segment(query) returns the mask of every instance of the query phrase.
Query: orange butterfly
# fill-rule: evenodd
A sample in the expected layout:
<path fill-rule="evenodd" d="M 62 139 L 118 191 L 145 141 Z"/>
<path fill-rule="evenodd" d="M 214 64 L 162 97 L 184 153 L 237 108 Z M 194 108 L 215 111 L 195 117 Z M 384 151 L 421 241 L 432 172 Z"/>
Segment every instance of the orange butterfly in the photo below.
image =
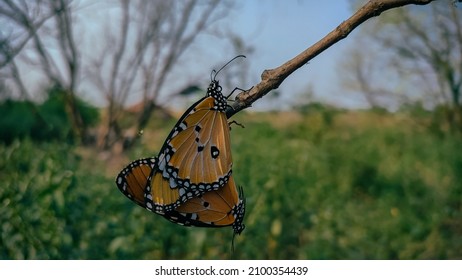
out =
<path fill-rule="evenodd" d="M 240 233 L 244 227 L 242 223 L 245 207 L 241 189 L 239 197 L 232 175 L 232 159 L 230 147 L 230 130 L 226 115 L 227 99 L 222 93 L 222 89 L 215 77 L 231 60 L 215 73 L 207 90 L 207 95 L 195 103 L 183 114 L 168 136 L 157 158 L 151 158 L 135 161 L 125 168 L 116 179 L 117 186 L 125 195 L 147 209 L 163 216 L 173 222 L 185 225 L 208 226 L 224 226 L 232 224 L 236 233 Z"/>
<path fill-rule="evenodd" d="M 227 183 L 232 172 L 232 159 L 230 147 L 230 138 L 229 127 L 225 111 L 227 106 L 226 99 L 221 92 L 221 87 L 217 81 L 213 79 L 207 91 L 207 95 L 191 106 L 179 120 L 167 138 L 158 156 L 158 171 L 153 176 L 152 180 L 155 187 L 148 190 L 151 196 L 152 204 L 148 203 L 146 207 L 155 212 L 166 212 L 174 209 L 187 200 L 209 191 L 218 189 Z"/>

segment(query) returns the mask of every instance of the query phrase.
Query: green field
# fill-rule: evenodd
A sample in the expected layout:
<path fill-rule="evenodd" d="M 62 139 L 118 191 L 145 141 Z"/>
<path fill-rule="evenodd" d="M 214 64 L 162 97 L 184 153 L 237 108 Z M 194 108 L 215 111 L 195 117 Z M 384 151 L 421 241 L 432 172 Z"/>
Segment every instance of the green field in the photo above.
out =
<path fill-rule="evenodd" d="M 325 111 L 321 110 L 310 113 L 240 113 L 235 118 L 246 127 L 232 126 L 233 173 L 238 184 L 243 186 L 247 201 L 245 222 L 246 228 L 235 240 L 235 253 L 231 253 L 232 228 L 188 228 L 176 225 L 135 205 L 123 196 L 116 187 L 114 180 L 119 170 L 131 160 L 156 154 L 174 121 L 165 124 L 159 129 L 146 129 L 141 144 L 127 154 L 98 153 L 91 149 L 56 143 L 35 143 L 29 140 L 17 140 L 9 145 L 0 144 L 0 259 L 325 259 L 462 259 L 462 157 L 460 137 L 433 133 L 418 121 L 403 114 L 374 113 L 370 111 L 357 112 Z"/>

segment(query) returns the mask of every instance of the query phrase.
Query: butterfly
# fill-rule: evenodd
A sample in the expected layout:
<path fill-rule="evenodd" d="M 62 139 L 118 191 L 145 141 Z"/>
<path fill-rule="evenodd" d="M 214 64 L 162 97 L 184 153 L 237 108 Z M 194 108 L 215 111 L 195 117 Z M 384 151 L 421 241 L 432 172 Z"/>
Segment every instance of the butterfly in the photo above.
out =
<path fill-rule="evenodd" d="M 174 209 L 187 200 L 209 191 L 218 189 L 227 183 L 232 173 L 232 159 L 230 147 L 230 137 L 228 121 L 225 112 L 227 104 L 226 99 L 221 92 L 221 87 L 214 78 L 207 91 L 207 95 L 191 106 L 183 115 L 171 131 L 159 153 L 158 160 L 158 171 L 153 176 L 154 188 L 149 189 L 153 203 L 146 206 L 157 213 Z"/>
<path fill-rule="evenodd" d="M 217 190 L 227 184 L 232 172 L 232 161 L 230 139 L 230 129 L 226 115 L 227 99 L 222 93 L 222 88 L 216 78 L 217 74 L 232 61 L 232 60 L 217 71 L 213 71 L 210 83 L 206 95 L 191 106 L 186 111 L 180 118 L 166 139 L 158 155 L 158 167 L 152 177 L 152 184 L 147 187 L 147 199 L 146 208 L 156 213 L 161 214 L 175 209 L 183 203 L 192 198 L 213 190 Z"/>
<path fill-rule="evenodd" d="M 118 188 L 128 197 L 141 206 L 170 220 L 179 224 L 200 226 L 233 225 L 235 232 L 240 233 L 243 229 L 242 221 L 245 210 L 245 204 L 241 189 L 238 194 L 232 174 L 232 159 L 230 147 L 230 129 L 226 115 L 227 99 L 222 93 L 222 88 L 216 78 L 217 74 L 232 61 L 241 56 L 237 56 L 230 61 L 217 71 L 213 71 L 210 84 L 207 90 L 206 96 L 195 103 L 182 115 L 166 139 L 159 153 L 158 157 L 145 159 L 133 162 L 120 173 L 116 180 Z M 212 215 L 212 211 L 227 215 L 222 217 Z"/>
<path fill-rule="evenodd" d="M 208 192 L 188 200 L 175 209 L 162 213 L 158 213 L 168 220 L 174 223 L 186 226 L 211 227 L 219 227 L 232 226 L 235 234 L 239 234 L 244 230 L 245 226 L 243 222 L 245 211 L 245 200 L 242 188 L 237 189 L 233 178 L 231 175 L 226 184 L 217 190 Z M 122 170 L 117 177 L 116 182 L 121 192 L 137 204 L 146 208 L 146 203 L 150 203 L 147 195 L 149 186 L 153 184 L 152 177 L 158 167 L 158 159 L 155 157 L 135 160 Z"/>

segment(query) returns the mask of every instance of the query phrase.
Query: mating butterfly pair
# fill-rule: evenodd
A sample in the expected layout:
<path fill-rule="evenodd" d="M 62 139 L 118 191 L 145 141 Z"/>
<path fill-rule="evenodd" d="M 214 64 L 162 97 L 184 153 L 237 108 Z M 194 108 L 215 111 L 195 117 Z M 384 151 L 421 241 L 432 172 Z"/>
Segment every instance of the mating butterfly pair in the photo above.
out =
<path fill-rule="evenodd" d="M 171 131 L 162 147 L 158 157 L 137 160 L 131 163 L 120 172 L 116 179 L 116 184 L 122 193 L 139 205 L 175 223 L 186 226 L 215 227 L 232 226 L 235 234 L 240 234 L 244 228 L 243 220 L 245 211 L 245 201 L 242 188 L 237 189 L 232 173 L 232 159 L 230 145 L 230 130 L 225 111 L 227 107 L 227 99 L 222 93 L 222 89 L 215 77 L 232 60 L 215 73 L 207 90 L 207 95 L 195 103 L 185 112 Z"/>

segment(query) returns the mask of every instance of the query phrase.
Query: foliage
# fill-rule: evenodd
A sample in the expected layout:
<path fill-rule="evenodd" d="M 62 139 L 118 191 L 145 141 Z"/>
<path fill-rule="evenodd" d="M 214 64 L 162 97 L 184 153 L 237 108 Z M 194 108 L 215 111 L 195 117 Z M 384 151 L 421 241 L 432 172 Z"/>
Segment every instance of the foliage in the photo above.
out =
<path fill-rule="evenodd" d="M 59 143 L 33 143 L 29 140 L 15 141 L 9 146 L 0 145 L 0 187 L 1 259 L 218 259 L 229 258 L 252 259 L 460 259 L 462 250 L 462 177 L 462 154 L 458 152 L 461 140 L 454 136 L 438 137 L 411 122 L 404 114 L 386 114 L 371 112 L 336 112 L 327 122 L 322 111 L 291 116 L 287 113 L 255 114 L 239 114 L 236 119 L 247 127 L 232 126 L 234 174 L 237 183 L 243 186 L 247 201 L 246 228 L 241 235 L 235 237 L 235 254 L 231 255 L 232 228 L 217 229 L 187 228 L 173 224 L 135 205 L 118 192 L 114 182 L 117 171 L 106 173 L 108 162 L 80 152 L 75 147 Z M 162 144 L 155 139 L 156 146 L 148 150 L 138 147 L 129 158 L 149 156 Z M 144 137 L 150 139 L 158 134 L 146 129 Z M 161 131 L 165 136 L 170 126 Z M 127 159 L 118 165 L 128 164 Z"/>
<path fill-rule="evenodd" d="M 36 120 L 33 113 L 30 108 L 35 105 L 28 101 L 20 102 L 9 100 L 4 100 L 0 105 L 0 111 L 2 112 L 2 116 L 0 119 L 0 138 L 2 142 L 6 143 L 10 143 L 16 138 L 23 138 L 30 135 L 33 127 L 35 126 Z"/>
<path fill-rule="evenodd" d="M 6 100 L 0 104 L 0 110 L 2 113 L 2 118 L 0 118 L 0 141 L 8 144 L 17 138 L 22 139 L 26 137 L 39 141 L 60 140 L 72 141 L 72 131 L 70 121 L 66 109 L 65 95 L 57 89 L 51 89 L 48 93 L 49 95 L 43 104 L 38 105 L 28 101 L 20 101 Z M 87 126 L 94 125 L 98 119 L 98 113 L 97 109 L 81 100 L 78 100 L 77 103 L 83 119 L 83 123 Z"/>

